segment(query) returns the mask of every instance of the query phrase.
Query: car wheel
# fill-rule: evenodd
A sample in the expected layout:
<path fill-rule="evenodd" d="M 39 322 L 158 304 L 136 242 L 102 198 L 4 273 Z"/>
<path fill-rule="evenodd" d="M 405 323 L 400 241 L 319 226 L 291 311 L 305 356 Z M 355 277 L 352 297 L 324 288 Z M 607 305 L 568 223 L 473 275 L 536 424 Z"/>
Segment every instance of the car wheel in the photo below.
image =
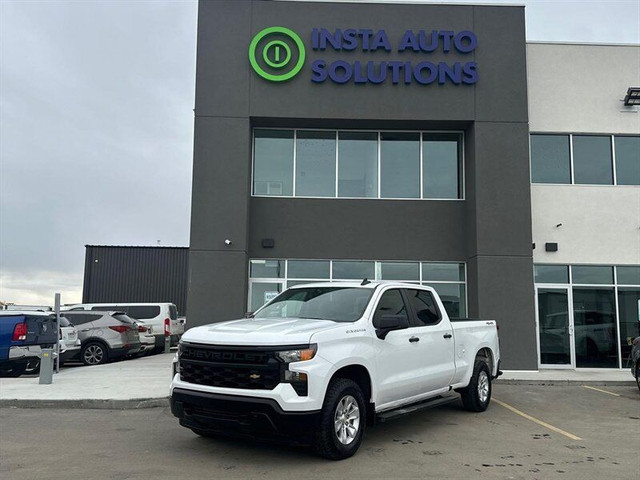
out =
<path fill-rule="evenodd" d="M 490 402 L 492 390 L 490 370 L 486 362 L 481 359 L 477 359 L 474 366 L 474 371 L 468 386 L 460 391 L 463 404 L 466 410 L 477 412 L 481 412 L 486 410 Z"/>
<path fill-rule="evenodd" d="M 35 358 L 33 359 L 28 361 L 24 372 L 26 374 L 38 374 L 40 371 L 40 360 L 39 358 Z"/>
<path fill-rule="evenodd" d="M 108 357 L 108 353 L 106 348 L 103 344 L 96 342 L 91 342 L 82 347 L 81 354 L 81 360 L 84 365 L 97 365 L 101 364 L 106 363 Z"/>
<path fill-rule="evenodd" d="M 356 382 L 351 380 L 339 378 L 334 380 L 329 384 L 320 416 L 320 420 L 315 440 L 315 450 L 320 455 L 333 460 L 340 460 L 350 457 L 356 453 L 362 441 L 366 425 L 366 405 L 362 391 Z"/>

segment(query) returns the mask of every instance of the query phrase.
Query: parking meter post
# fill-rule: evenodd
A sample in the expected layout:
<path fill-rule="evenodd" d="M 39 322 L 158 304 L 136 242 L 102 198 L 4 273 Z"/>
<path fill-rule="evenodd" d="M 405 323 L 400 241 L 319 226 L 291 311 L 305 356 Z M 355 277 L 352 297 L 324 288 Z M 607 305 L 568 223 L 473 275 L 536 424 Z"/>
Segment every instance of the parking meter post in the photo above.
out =
<path fill-rule="evenodd" d="M 56 373 L 59 373 L 60 351 L 60 331 L 61 333 L 60 324 L 60 301 L 61 297 L 60 293 L 55 293 L 55 302 L 54 306 L 56 318 L 56 330 L 58 333 L 56 336 L 56 344 L 55 353 L 56 351 L 55 360 L 55 369 Z"/>
<path fill-rule="evenodd" d="M 170 345 L 171 341 L 170 336 L 165 336 L 165 342 L 164 353 L 170 353 Z"/>
<path fill-rule="evenodd" d="M 42 348 L 41 352 L 40 367 L 39 384 L 52 384 L 53 374 L 53 366 L 54 348 Z"/>
<path fill-rule="evenodd" d="M 170 353 L 170 344 L 171 340 L 170 331 L 170 320 L 171 319 L 167 318 L 164 321 L 164 334 L 165 344 L 164 353 Z"/>

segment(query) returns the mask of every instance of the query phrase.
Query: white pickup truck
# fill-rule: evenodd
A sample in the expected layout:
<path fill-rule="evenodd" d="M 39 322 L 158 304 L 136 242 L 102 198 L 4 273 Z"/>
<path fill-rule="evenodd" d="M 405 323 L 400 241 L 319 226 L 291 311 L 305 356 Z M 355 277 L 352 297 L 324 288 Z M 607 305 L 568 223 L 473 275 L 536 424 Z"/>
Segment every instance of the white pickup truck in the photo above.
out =
<path fill-rule="evenodd" d="M 318 283 L 295 286 L 283 292 L 248 318 L 192 328 L 183 335 L 173 366 L 171 389 L 171 409 L 182 425 L 203 436 L 226 435 L 248 435 L 252 437 L 279 437 L 298 444 L 313 445 L 319 454 L 335 460 L 352 456 L 359 448 L 366 427 L 402 414 L 456 400 L 459 392 L 466 409 L 478 412 L 486 410 L 491 398 L 491 381 L 501 373 L 497 323 L 489 320 L 450 320 L 437 293 L 430 287 L 402 283 L 364 282 Z"/>

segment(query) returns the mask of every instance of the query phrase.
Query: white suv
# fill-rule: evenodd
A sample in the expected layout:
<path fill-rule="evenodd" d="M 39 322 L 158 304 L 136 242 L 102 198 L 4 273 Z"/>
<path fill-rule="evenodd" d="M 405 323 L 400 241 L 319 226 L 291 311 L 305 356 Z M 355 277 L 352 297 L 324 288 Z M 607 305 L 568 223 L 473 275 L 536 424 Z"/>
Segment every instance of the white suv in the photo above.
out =
<path fill-rule="evenodd" d="M 164 348 L 164 344 L 165 330 L 170 334 L 172 344 L 176 344 L 180 337 L 184 331 L 184 323 L 179 322 L 177 309 L 174 303 L 93 303 L 91 304 L 79 304 L 62 307 L 62 310 L 69 311 L 81 310 L 104 311 L 117 311 L 125 313 L 130 317 L 143 324 L 151 328 L 155 339 L 155 348 L 159 351 Z"/>

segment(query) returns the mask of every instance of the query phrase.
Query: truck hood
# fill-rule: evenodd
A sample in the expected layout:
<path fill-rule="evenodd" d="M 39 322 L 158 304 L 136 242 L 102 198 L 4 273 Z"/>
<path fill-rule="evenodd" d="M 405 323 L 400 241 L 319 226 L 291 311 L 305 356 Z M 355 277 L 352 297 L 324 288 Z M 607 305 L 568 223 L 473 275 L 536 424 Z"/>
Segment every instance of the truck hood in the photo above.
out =
<path fill-rule="evenodd" d="M 308 344 L 313 334 L 321 331 L 339 327 L 340 323 L 327 320 L 322 320 L 291 318 L 270 318 L 268 319 L 243 319 L 211 324 L 189 329 L 182 335 L 182 340 L 186 342 L 200 343 L 218 345 L 242 345 L 246 346 L 263 345 L 289 345 Z"/>

